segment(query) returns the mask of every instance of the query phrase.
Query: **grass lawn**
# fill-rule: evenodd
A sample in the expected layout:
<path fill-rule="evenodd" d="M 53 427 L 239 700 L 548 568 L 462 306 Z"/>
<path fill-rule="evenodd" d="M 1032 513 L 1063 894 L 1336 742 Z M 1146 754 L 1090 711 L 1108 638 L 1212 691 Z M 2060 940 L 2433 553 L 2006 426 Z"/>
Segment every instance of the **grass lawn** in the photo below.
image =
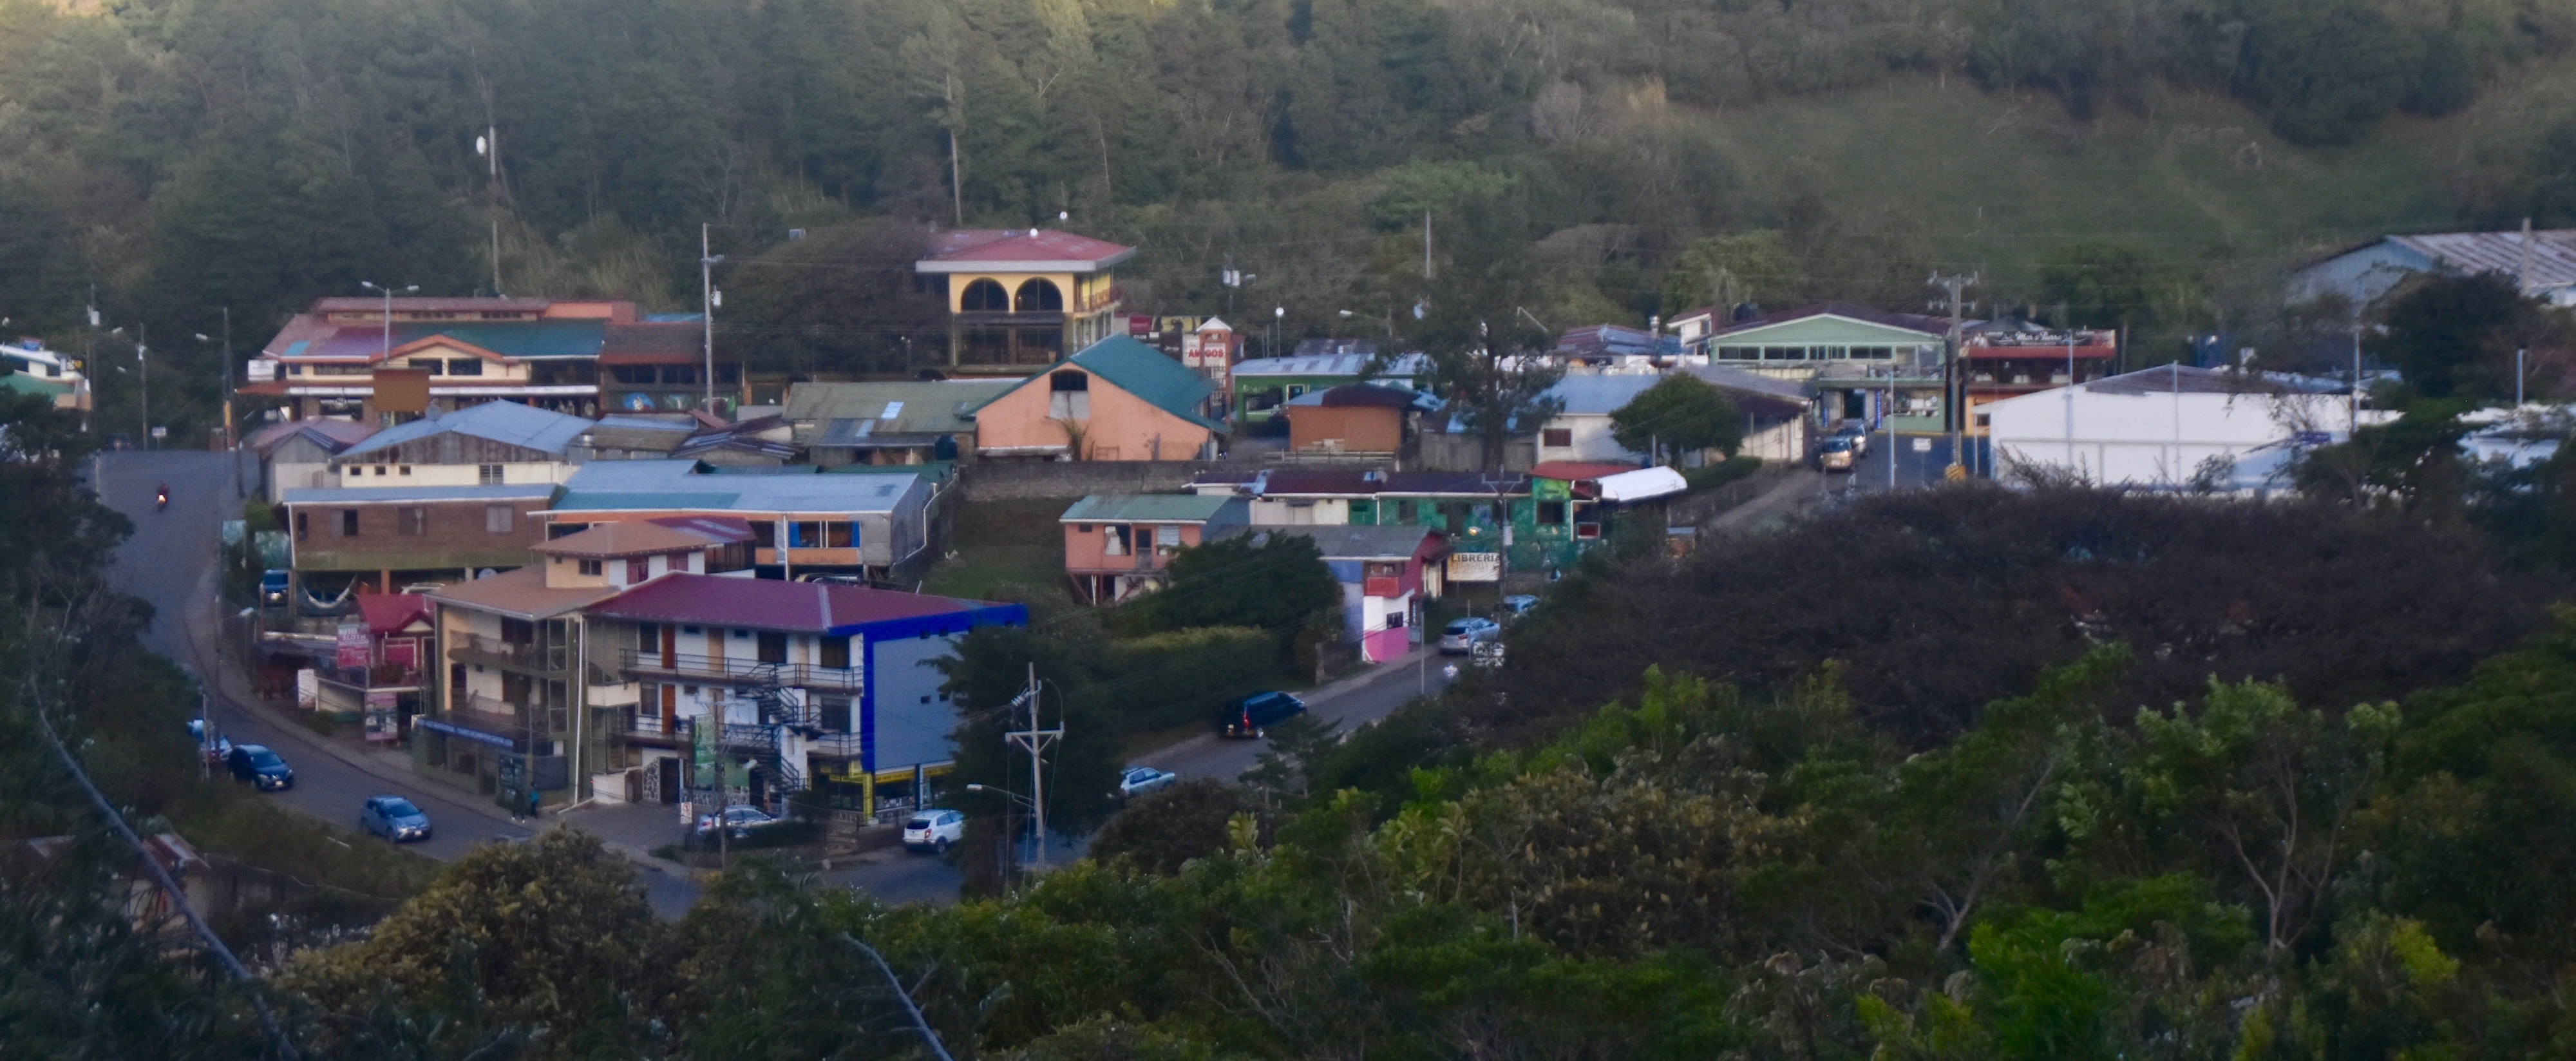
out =
<path fill-rule="evenodd" d="M 307 883 L 383 900 L 399 900 L 421 892 L 440 868 L 436 860 L 349 829 L 340 828 L 294 812 L 227 782 L 219 780 L 202 783 L 182 801 L 171 819 L 176 830 L 203 853 L 226 856 Z"/>
<path fill-rule="evenodd" d="M 933 568 L 923 586 L 926 593 L 974 599 L 987 599 L 997 586 L 1016 585 L 1042 591 L 1063 585 L 1063 533 L 1057 519 L 1070 503 L 1058 500 L 964 503 L 957 512 L 950 554 Z"/>

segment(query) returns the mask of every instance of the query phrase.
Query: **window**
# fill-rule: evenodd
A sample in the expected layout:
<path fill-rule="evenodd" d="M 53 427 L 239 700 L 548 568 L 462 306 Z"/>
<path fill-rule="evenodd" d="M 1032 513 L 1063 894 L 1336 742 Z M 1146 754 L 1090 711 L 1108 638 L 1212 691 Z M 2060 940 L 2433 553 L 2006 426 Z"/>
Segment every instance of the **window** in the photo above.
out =
<path fill-rule="evenodd" d="M 448 361 L 446 374 L 452 376 L 483 376 L 483 361 L 475 358 L 455 358 Z"/>
<path fill-rule="evenodd" d="M 630 584 L 639 583 L 649 578 L 649 558 L 630 558 L 627 562 L 626 581 Z"/>
<path fill-rule="evenodd" d="M 437 358 L 412 358 L 407 361 L 407 368 L 423 371 L 429 375 L 435 376 L 443 374 L 444 362 Z"/>
<path fill-rule="evenodd" d="M 846 636 L 825 636 L 819 640 L 819 665 L 828 668 L 849 668 L 851 653 L 851 639 Z"/>
<path fill-rule="evenodd" d="M 1062 292 L 1053 282 L 1043 278 L 1031 278 L 1021 284 L 1016 294 L 1015 311 L 1020 312 L 1061 312 L 1064 308 Z"/>
<path fill-rule="evenodd" d="M 1104 527 L 1104 554 L 1110 556 L 1124 556 L 1130 553 L 1130 528 L 1125 525 L 1109 525 Z"/>
<path fill-rule="evenodd" d="M 757 643 L 757 658 L 761 663 L 776 664 L 783 664 L 787 662 L 787 638 L 784 633 L 763 631 L 758 634 Z"/>
<path fill-rule="evenodd" d="M 287 374 L 291 376 L 302 376 L 305 372 L 305 366 L 301 365 L 289 365 L 287 368 Z"/>
<path fill-rule="evenodd" d="M 381 477 L 388 475 L 388 470 L 387 466 L 379 465 L 373 467 L 373 475 Z"/>
<path fill-rule="evenodd" d="M 1000 284 L 990 279 L 977 279 L 967 285 L 960 295 L 959 312 L 1007 312 L 1010 308 L 1009 295 Z"/>
<path fill-rule="evenodd" d="M 1078 533 L 1088 534 L 1095 532 L 1095 525 L 1087 523 L 1076 524 L 1076 529 Z"/>
<path fill-rule="evenodd" d="M 816 701 L 817 722 L 823 731 L 837 733 L 847 733 L 850 729 L 851 714 L 849 697 L 817 696 Z"/>
<path fill-rule="evenodd" d="M 583 576 L 600 576 L 603 572 L 603 564 L 601 560 L 595 559 L 578 559 L 577 564 L 578 573 Z"/>
<path fill-rule="evenodd" d="M 1066 371 L 1052 374 L 1050 378 L 1050 418 L 1062 420 L 1087 420 L 1089 415 L 1088 390 L 1088 375 L 1082 372 Z"/>
<path fill-rule="evenodd" d="M 340 532 L 342 537 L 354 538 L 360 535 L 360 519 L 358 509 L 341 509 Z"/>
<path fill-rule="evenodd" d="M 822 521 L 793 521 L 788 524 L 789 540 L 787 545 L 791 548 L 814 548 L 825 547 L 827 536 L 825 530 L 828 524 Z"/>
<path fill-rule="evenodd" d="M 398 468 L 398 474 L 402 476 L 409 476 L 413 474 L 412 466 L 405 465 Z"/>
<path fill-rule="evenodd" d="M 696 366 L 684 365 L 665 365 L 660 367 L 659 382 L 665 385 L 694 385 L 698 383 L 699 370 Z"/>
<path fill-rule="evenodd" d="M 512 532 L 514 519 L 511 507 L 507 505 L 487 505 L 485 513 L 486 517 L 486 532 L 490 534 L 505 534 Z"/>
<path fill-rule="evenodd" d="M 1176 524 L 1161 524 L 1155 526 L 1154 532 L 1157 551 L 1177 550 L 1182 544 L 1181 526 Z"/>
<path fill-rule="evenodd" d="M 309 540 L 309 513 L 297 512 L 294 516 L 294 530 L 295 538 L 298 542 Z"/>
<path fill-rule="evenodd" d="M 427 521 L 428 511 L 425 507 L 409 506 L 398 509 L 398 533 L 405 536 L 421 536 L 427 534 Z"/>
<path fill-rule="evenodd" d="M 1536 504 L 1536 522 L 1543 526 L 1560 526 L 1566 522 L 1566 503 L 1559 501 L 1543 501 Z"/>
<path fill-rule="evenodd" d="M 641 623 L 636 626 L 636 647 L 642 651 L 658 651 L 660 644 L 660 625 L 653 623 Z"/>
<path fill-rule="evenodd" d="M 1397 519 L 1400 524 L 1413 524 L 1418 518 L 1419 509 L 1417 500 L 1398 500 L 1395 505 Z"/>
<path fill-rule="evenodd" d="M 828 548 L 854 548 L 857 544 L 854 524 L 847 521 L 828 521 L 823 524 L 823 545 Z"/>
<path fill-rule="evenodd" d="M 478 480 L 481 485 L 498 485 L 504 482 L 504 469 L 502 465 L 496 464 L 485 464 L 478 467 Z"/>
<path fill-rule="evenodd" d="M 1572 445 L 1570 428 L 1549 428 L 1542 431 L 1542 445 L 1548 447 L 1568 447 Z"/>

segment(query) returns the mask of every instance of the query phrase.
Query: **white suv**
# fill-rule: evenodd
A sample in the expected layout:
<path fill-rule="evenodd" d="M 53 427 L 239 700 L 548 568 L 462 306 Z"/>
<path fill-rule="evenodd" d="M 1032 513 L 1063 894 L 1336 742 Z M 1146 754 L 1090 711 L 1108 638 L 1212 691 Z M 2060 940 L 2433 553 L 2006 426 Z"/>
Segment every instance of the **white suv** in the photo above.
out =
<path fill-rule="evenodd" d="M 944 853 L 951 845 L 962 839 L 964 816 L 961 812 L 949 809 L 930 808 L 914 813 L 903 825 L 902 843 L 908 850 Z"/>

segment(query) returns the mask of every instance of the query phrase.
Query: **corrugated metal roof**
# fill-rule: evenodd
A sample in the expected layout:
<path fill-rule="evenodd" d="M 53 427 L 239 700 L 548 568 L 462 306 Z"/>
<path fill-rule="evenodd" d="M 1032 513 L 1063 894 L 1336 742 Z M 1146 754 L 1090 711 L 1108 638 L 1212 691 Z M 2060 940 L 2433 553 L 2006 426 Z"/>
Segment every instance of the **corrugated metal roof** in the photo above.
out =
<path fill-rule="evenodd" d="M 1025 623 L 1025 612 L 1019 607 L 866 587 L 677 573 L 649 581 L 591 609 L 593 615 L 636 621 L 686 623 L 810 633 L 847 633 L 876 622 L 954 615 L 958 633 L 978 623 Z"/>
<path fill-rule="evenodd" d="M 556 488 L 547 484 L 498 484 L 466 486 L 388 486 L 297 488 L 284 491 L 283 501 L 288 504 L 343 504 L 460 501 L 543 501 L 552 496 Z"/>
<path fill-rule="evenodd" d="M 1563 401 L 1562 415 L 1608 415 L 1627 405 L 1639 395 L 1663 380 L 1662 375 L 1567 375 L 1547 395 Z"/>
<path fill-rule="evenodd" d="M 541 298 L 395 297 L 389 301 L 394 312 L 541 312 L 553 305 L 553 300 Z M 340 296 L 316 299 L 312 311 L 316 313 L 352 312 L 382 312 L 388 303 L 380 296 Z"/>
<path fill-rule="evenodd" d="M 546 586 L 544 568 L 533 565 L 466 582 L 446 585 L 426 595 L 439 603 L 464 606 L 530 620 L 550 618 L 577 610 L 619 593 L 611 587 L 553 588 Z"/>
<path fill-rule="evenodd" d="M 2523 235 L 2518 231 L 2499 232 L 2461 232 L 2390 236 L 2389 241 L 2409 248 L 2466 273 L 2497 272 L 2512 276 L 2523 271 Z M 2576 284 L 2576 229 L 2536 230 L 2531 238 L 2528 273 L 2521 273 L 2525 289 L 2551 288 Z"/>
<path fill-rule="evenodd" d="M 868 424 L 865 434 L 956 434 L 975 430 L 970 411 L 1015 388 L 1020 379 L 956 381 L 902 381 L 842 383 L 800 383 L 791 387 L 783 415 L 789 421 L 826 428 L 817 442 L 827 445 L 862 437 L 857 425 Z"/>
<path fill-rule="evenodd" d="M 1046 380 L 1049 375 L 1068 366 L 1081 368 L 1167 413 L 1221 434 L 1228 431 L 1227 427 L 1200 414 L 1199 409 L 1214 388 L 1206 378 L 1158 350 L 1123 334 L 1104 339 L 1017 383 L 1003 393 Z M 976 410 L 999 399 L 998 394 Z"/>
<path fill-rule="evenodd" d="M 1236 364 L 1229 372 L 1234 377 L 1359 377 L 1374 355 L 1359 353 L 1345 353 L 1316 356 L 1249 359 Z M 1433 367 L 1426 354 L 1410 353 L 1391 358 L 1379 375 L 1390 378 L 1416 378 L 1429 375 Z"/>
<path fill-rule="evenodd" d="M 1088 495 L 1067 509 L 1059 522 L 1206 522 L 1241 502 L 1233 497 L 1220 495 L 1177 494 L 1121 495 Z"/>
<path fill-rule="evenodd" d="M 752 539 L 746 524 L 737 535 L 729 529 L 702 529 L 677 520 L 629 520 L 602 522 L 572 534 L 533 546 L 533 551 L 549 555 L 607 559 L 688 551 Z"/>
<path fill-rule="evenodd" d="M 769 512 L 865 513 L 894 511 L 920 477 L 910 474 L 871 476 L 820 475 L 807 468 L 780 474 L 720 474 L 700 472 L 692 460 L 621 460 L 592 462 L 581 467 L 566 484 L 566 494 L 554 507 L 555 511 L 648 510 L 652 509 Z"/>
<path fill-rule="evenodd" d="M 2341 393 L 2347 385 L 2332 381 L 2282 375 L 2215 369 L 2169 364 L 2096 380 L 2081 386 L 2090 393 L 2125 395 L 2168 394 L 2242 394 Z"/>
<path fill-rule="evenodd" d="M 1711 338 L 1723 338 L 1740 333 L 1814 317 L 1830 315 L 1923 333 L 1934 338 L 1946 337 L 1948 325 L 1947 319 L 1917 314 L 1886 312 L 1851 303 L 1827 302 L 1755 317 L 1744 321 L 1728 323 L 1712 332 Z"/>
<path fill-rule="evenodd" d="M 414 420 L 382 430 L 340 455 L 341 460 L 351 460 L 412 441 L 452 433 L 521 447 L 560 456 L 578 435 L 594 425 L 591 420 L 508 401 L 491 401 L 432 418 Z"/>

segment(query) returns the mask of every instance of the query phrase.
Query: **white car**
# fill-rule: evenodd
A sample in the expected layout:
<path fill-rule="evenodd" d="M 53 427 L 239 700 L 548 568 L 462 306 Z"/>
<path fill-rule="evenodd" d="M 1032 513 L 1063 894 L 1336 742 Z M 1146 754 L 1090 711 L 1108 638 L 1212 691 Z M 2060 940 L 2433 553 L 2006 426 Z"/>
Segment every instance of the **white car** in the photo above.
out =
<path fill-rule="evenodd" d="M 1130 799 L 1167 788 L 1178 781 L 1177 774 L 1148 766 L 1130 766 L 1123 774 L 1119 788 L 1119 796 Z"/>
<path fill-rule="evenodd" d="M 903 828 L 902 843 L 908 850 L 944 853 L 950 846 L 962 839 L 964 816 L 960 811 L 937 808 L 927 808 L 916 813 L 906 820 Z"/>

